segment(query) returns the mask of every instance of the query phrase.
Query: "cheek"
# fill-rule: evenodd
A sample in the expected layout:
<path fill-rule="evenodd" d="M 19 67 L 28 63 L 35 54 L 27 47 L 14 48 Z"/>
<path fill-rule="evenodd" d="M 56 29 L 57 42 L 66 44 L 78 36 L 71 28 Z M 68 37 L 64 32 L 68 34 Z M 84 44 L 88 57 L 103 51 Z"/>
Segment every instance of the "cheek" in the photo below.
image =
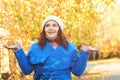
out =
<path fill-rule="evenodd" d="M 55 28 L 56 31 L 59 31 L 59 28 Z"/>
<path fill-rule="evenodd" d="M 45 28 L 45 34 L 48 30 L 48 28 Z"/>
<path fill-rule="evenodd" d="M 59 29 L 56 29 L 55 32 L 57 35 L 59 31 Z"/>

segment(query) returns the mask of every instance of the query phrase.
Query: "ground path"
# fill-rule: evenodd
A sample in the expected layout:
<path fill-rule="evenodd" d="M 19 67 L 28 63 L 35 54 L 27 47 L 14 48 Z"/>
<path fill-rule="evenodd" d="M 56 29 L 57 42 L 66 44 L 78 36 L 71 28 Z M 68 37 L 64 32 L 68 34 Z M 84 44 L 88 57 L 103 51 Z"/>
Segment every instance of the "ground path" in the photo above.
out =
<path fill-rule="evenodd" d="M 82 76 L 80 80 L 120 80 L 120 58 L 114 58 L 112 59 L 108 59 L 96 61 L 89 61 L 87 66 L 86 71 L 83 76 Z"/>

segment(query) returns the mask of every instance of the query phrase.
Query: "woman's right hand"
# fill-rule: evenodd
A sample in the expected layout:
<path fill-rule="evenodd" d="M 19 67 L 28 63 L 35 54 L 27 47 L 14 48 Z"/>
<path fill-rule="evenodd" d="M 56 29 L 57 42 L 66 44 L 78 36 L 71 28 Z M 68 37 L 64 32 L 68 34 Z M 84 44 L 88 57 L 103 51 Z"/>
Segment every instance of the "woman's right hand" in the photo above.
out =
<path fill-rule="evenodd" d="M 9 50 L 12 50 L 17 51 L 21 49 L 22 48 L 20 44 L 14 45 L 9 45 L 11 46 L 4 44 L 3 47 Z"/>

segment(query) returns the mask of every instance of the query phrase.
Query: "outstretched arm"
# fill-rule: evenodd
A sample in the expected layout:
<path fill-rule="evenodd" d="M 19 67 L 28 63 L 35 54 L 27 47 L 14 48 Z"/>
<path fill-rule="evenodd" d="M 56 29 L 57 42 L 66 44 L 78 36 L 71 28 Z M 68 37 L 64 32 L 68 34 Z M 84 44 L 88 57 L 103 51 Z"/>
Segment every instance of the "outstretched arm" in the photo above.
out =
<path fill-rule="evenodd" d="M 10 50 L 14 50 L 15 55 L 17 59 L 18 63 L 19 64 L 22 71 L 25 75 L 30 74 L 33 70 L 33 66 L 29 61 L 29 59 L 25 54 L 20 44 L 15 45 L 7 46 L 9 45 L 3 45 L 4 47 Z"/>
<path fill-rule="evenodd" d="M 77 51 L 74 52 L 72 57 L 72 61 L 73 67 L 71 69 L 72 73 L 77 76 L 81 76 L 83 73 L 87 65 L 87 62 L 89 58 L 91 52 L 94 52 L 98 50 L 98 48 L 94 48 L 90 46 L 84 46 L 80 52 L 80 56 L 79 57 Z"/>

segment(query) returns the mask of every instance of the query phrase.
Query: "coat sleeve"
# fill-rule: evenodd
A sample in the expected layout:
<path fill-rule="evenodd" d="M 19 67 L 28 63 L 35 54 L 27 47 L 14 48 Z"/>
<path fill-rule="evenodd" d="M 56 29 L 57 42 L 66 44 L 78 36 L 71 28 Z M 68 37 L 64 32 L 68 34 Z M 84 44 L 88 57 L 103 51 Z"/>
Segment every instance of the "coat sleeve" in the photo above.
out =
<path fill-rule="evenodd" d="M 17 59 L 19 65 L 22 71 L 25 75 L 30 74 L 33 70 L 34 66 L 30 63 L 29 56 L 26 56 L 23 50 L 24 49 L 21 49 L 16 52 L 14 52 L 15 55 Z M 29 51 L 28 55 L 30 53 Z"/>
<path fill-rule="evenodd" d="M 72 65 L 71 70 L 73 74 L 77 76 L 81 76 L 83 73 L 86 67 L 88 59 L 90 55 L 91 54 L 84 52 L 82 49 L 80 52 L 80 56 L 78 56 L 78 52 L 76 51 L 75 50 L 72 56 Z"/>

